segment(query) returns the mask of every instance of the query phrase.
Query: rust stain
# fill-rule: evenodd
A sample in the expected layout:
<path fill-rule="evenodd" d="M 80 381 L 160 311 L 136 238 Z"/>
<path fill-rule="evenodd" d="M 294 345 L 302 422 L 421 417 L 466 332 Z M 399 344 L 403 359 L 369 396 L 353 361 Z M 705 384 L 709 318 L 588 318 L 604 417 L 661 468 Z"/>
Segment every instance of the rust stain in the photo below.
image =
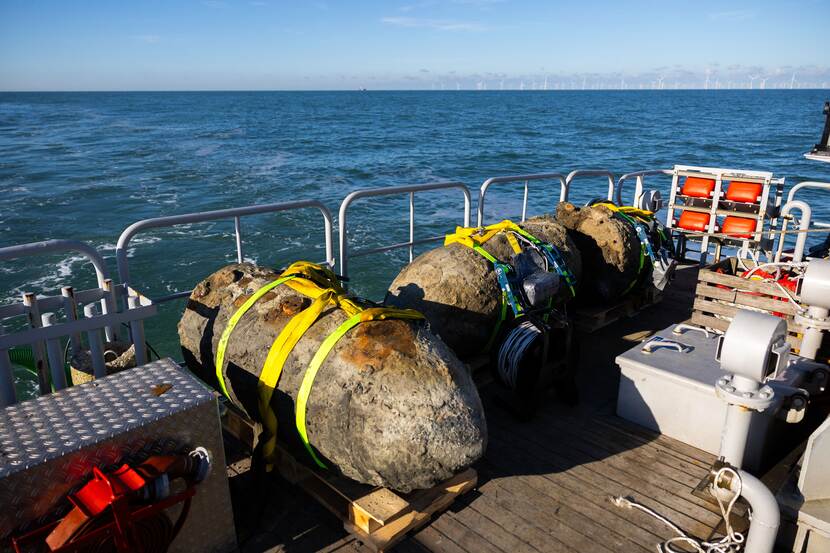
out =
<path fill-rule="evenodd" d="M 354 331 L 353 340 L 349 348 L 342 352 L 344 359 L 360 367 L 369 365 L 376 367 L 384 363 L 387 358 L 394 353 L 407 357 L 414 357 L 416 353 L 415 340 L 415 334 L 411 325 L 404 321 L 395 319 L 383 321 L 371 321 L 360 324 Z"/>
<path fill-rule="evenodd" d="M 242 306 L 251 296 L 252 295 L 247 294 L 243 294 L 235 299 L 233 303 L 236 308 L 238 308 Z"/>
<path fill-rule="evenodd" d="M 173 387 L 171 383 L 164 383 L 151 386 L 151 393 L 157 397 L 162 395 L 168 391 Z"/>
<path fill-rule="evenodd" d="M 311 303 L 307 298 L 299 296 L 291 296 L 286 298 L 280 303 L 279 308 L 282 313 L 287 316 L 293 316 L 306 308 Z"/>

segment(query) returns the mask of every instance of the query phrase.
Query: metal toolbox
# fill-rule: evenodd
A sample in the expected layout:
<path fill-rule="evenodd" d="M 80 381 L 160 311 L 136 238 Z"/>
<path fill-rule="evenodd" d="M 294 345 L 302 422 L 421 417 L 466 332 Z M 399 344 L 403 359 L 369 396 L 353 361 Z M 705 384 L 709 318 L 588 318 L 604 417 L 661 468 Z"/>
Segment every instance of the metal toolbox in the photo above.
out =
<path fill-rule="evenodd" d="M 646 343 L 638 345 L 617 357 L 616 362 L 621 370 L 617 407 L 617 413 L 620 417 L 713 454 L 719 453 L 721 435 L 724 424 L 727 404 L 716 396 L 715 382 L 725 375 L 716 359 L 717 334 L 709 332 L 707 337 L 699 329 L 689 330 L 690 325 L 672 325 L 656 333 L 652 340 L 677 342 L 685 346 L 682 351 L 664 347 L 654 347 L 650 353 L 643 350 Z M 746 455 L 746 466 L 751 469 L 764 463 L 764 450 L 779 430 L 786 430 L 786 422 L 776 419 L 774 407 L 767 412 L 754 413 Z M 790 386 L 799 386 L 810 372 L 820 364 L 792 355 L 788 365 L 775 379 Z M 677 328 L 681 333 L 673 332 Z"/>
<path fill-rule="evenodd" d="M 168 358 L 129 370 L 0 409 L 0 513 L 0 547 L 6 546 L 10 537 L 19 535 L 65 514 L 70 507 L 66 497 L 88 481 L 93 467 L 109 470 L 123 463 L 139 463 L 151 455 L 179 453 L 201 446 L 208 450 L 211 460 L 211 472 L 198 486 L 183 527 L 171 545 L 170 551 L 200 551 L 221 552 L 235 550 L 236 541 L 216 398 L 206 387 Z"/>

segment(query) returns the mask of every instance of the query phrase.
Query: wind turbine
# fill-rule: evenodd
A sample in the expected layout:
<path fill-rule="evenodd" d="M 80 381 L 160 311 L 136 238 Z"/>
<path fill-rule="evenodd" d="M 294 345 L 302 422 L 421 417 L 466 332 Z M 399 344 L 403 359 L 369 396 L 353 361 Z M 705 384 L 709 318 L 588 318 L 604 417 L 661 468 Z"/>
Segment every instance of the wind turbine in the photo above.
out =
<path fill-rule="evenodd" d="M 759 78 L 760 77 L 756 76 L 749 75 L 750 83 L 750 90 L 754 89 L 753 88 L 754 80 L 755 80 Z"/>
<path fill-rule="evenodd" d="M 763 90 L 764 89 L 766 88 L 766 83 L 769 77 L 759 78 L 760 83 L 759 84 L 759 88 Z"/>
<path fill-rule="evenodd" d="M 709 89 L 710 75 L 710 69 L 707 68 L 706 71 L 706 77 L 704 85 L 704 89 L 707 90 Z"/>
<path fill-rule="evenodd" d="M 545 76 L 543 88 L 544 91 L 548 90 L 548 78 L 549 77 Z"/>
<path fill-rule="evenodd" d="M 792 76 L 790 86 L 791 91 L 794 87 L 795 81 L 795 73 L 793 73 Z"/>
<path fill-rule="evenodd" d="M 664 76 L 661 75 L 657 80 L 659 89 L 662 90 L 664 89 Z"/>

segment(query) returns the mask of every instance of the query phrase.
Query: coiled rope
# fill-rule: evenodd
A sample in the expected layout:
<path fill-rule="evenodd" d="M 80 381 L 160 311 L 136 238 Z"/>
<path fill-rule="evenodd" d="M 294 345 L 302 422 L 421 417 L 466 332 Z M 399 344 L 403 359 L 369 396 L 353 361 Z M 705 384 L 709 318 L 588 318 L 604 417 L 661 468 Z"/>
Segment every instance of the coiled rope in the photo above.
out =
<path fill-rule="evenodd" d="M 521 364 L 529 351 L 543 332 L 541 328 L 530 319 L 525 319 L 508 333 L 500 346 L 498 356 L 498 373 L 504 384 L 515 390 Z"/>
<path fill-rule="evenodd" d="M 742 490 L 742 482 L 739 474 L 733 468 L 723 467 L 715 473 L 713 484 L 713 494 L 719 506 L 725 525 L 726 533 L 720 540 L 710 541 L 698 540 L 690 536 L 668 519 L 650 508 L 637 502 L 632 499 L 620 496 L 610 497 L 610 501 L 616 506 L 623 508 L 634 508 L 642 511 L 658 520 L 673 530 L 678 535 L 654 546 L 658 553 L 688 553 L 687 549 L 679 549 L 675 546 L 681 544 L 691 547 L 695 553 L 736 553 L 742 550 L 746 538 L 743 534 L 734 530 L 731 524 L 730 518 L 731 512 Z M 731 476 L 731 481 L 736 483 L 734 489 L 722 487 L 720 483 L 721 477 L 727 474 Z M 723 490 L 734 494 L 727 504 L 722 501 L 719 490 Z"/>

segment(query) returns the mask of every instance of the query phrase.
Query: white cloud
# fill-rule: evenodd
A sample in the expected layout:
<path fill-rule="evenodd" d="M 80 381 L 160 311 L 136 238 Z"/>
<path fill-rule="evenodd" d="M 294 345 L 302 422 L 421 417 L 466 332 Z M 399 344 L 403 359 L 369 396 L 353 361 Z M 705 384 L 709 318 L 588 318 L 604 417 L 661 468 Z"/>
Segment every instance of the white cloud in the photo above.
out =
<path fill-rule="evenodd" d="M 381 22 L 388 25 L 410 28 L 423 28 L 444 31 L 483 31 L 488 30 L 486 26 L 477 22 L 471 22 L 435 19 L 431 19 L 408 17 L 393 16 L 381 18 Z"/>

